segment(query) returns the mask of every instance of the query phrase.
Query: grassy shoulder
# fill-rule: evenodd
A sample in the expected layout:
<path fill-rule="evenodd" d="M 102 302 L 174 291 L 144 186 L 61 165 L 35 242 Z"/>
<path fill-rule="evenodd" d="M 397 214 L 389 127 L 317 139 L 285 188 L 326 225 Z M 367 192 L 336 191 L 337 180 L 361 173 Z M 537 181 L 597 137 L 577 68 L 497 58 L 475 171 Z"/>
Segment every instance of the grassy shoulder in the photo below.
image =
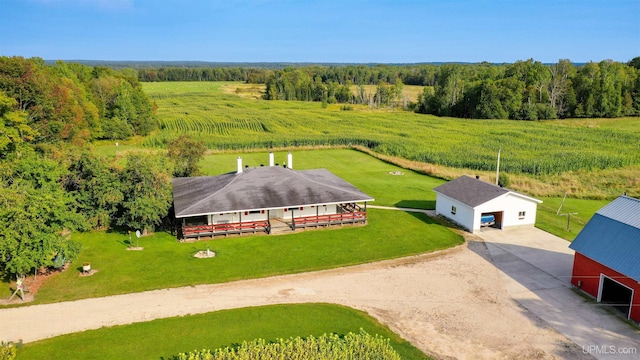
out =
<path fill-rule="evenodd" d="M 161 319 L 148 322 L 99 329 L 61 336 L 24 345 L 18 352 L 18 360 L 51 358 L 70 359 L 138 359 L 143 358 L 166 359 L 178 353 L 204 349 L 212 349 L 228 346 L 258 338 L 262 338 L 268 341 L 280 338 L 319 336 L 326 333 L 346 334 L 350 332 L 358 333 L 361 328 L 371 335 L 377 334 L 389 339 L 392 346 L 403 359 L 429 359 L 422 352 L 362 311 L 336 305 L 324 304 L 298 304 L 294 305 L 277 305 L 228 310 L 198 315 Z"/>
<path fill-rule="evenodd" d="M 310 230 L 289 235 L 269 236 L 247 236 L 223 238 L 209 241 L 210 248 L 218 254 L 215 258 L 199 259 L 193 256 L 196 252 L 207 248 L 207 242 L 179 243 L 171 234 L 159 233 L 139 239 L 144 251 L 127 251 L 128 236 L 117 232 L 95 232 L 73 235 L 83 246 L 80 256 L 71 265 L 70 269 L 49 279 L 38 292 L 35 303 L 48 303 L 174 287 L 208 283 L 216 283 L 333 268 L 407 256 L 451 247 L 463 243 L 461 236 L 438 224 L 424 214 L 369 209 L 369 225 L 322 230 Z M 81 267 L 84 262 L 90 262 L 97 273 L 89 277 L 79 277 Z"/>

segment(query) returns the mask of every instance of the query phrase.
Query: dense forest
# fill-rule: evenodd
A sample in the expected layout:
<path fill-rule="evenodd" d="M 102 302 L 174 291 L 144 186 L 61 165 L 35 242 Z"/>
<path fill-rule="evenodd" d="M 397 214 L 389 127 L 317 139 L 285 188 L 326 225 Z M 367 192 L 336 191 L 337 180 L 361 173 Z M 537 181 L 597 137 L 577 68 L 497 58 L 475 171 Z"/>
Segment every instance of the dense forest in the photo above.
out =
<path fill-rule="evenodd" d="M 124 229 L 148 229 L 160 224 L 170 208 L 172 165 L 170 159 L 144 154 L 129 154 L 124 165 L 113 164 L 93 154 L 87 147 L 90 141 L 97 139 L 117 139 L 129 137 L 135 134 L 146 135 L 156 127 L 152 104 L 140 87 L 135 71 L 127 70 L 116 71 L 106 68 L 63 63 L 48 66 L 39 58 L 0 57 L 0 224 L 0 276 L 7 278 L 15 274 L 24 274 L 48 266 L 61 266 L 79 252 L 79 245 L 66 237 L 67 231 L 120 226 Z"/>
<path fill-rule="evenodd" d="M 568 60 L 560 60 L 554 64 L 545 64 L 531 59 L 510 64 L 492 64 L 488 63 L 468 64 L 366 65 L 287 67 L 283 69 L 241 68 L 224 67 L 216 68 L 176 68 L 138 69 L 138 76 L 141 81 L 241 81 L 266 84 L 265 100 L 282 100 L 320 101 L 330 103 L 368 104 L 373 107 L 394 106 L 399 102 L 402 85 L 417 85 L 426 87 L 417 104 L 412 104 L 417 112 L 464 118 L 533 120 L 580 117 L 615 117 L 640 115 L 640 56 L 625 64 L 608 60 L 576 66 Z M 375 85 L 375 91 L 368 92 L 363 85 Z"/>

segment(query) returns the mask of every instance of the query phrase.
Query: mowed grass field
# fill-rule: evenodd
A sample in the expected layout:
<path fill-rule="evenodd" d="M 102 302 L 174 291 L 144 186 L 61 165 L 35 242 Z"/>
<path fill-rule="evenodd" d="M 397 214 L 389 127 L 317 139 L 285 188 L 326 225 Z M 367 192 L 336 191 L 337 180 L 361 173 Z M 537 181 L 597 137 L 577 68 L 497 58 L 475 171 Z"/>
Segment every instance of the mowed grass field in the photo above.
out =
<path fill-rule="evenodd" d="M 323 108 L 320 103 L 292 101 L 269 101 L 238 95 L 230 89 L 236 83 L 202 82 L 173 82 L 168 83 L 144 83 L 144 89 L 158 107 L 157 113 L 161 130 L 143 140 L 145 146 L 163 148 L 168 140 L 182 133 L 190 134 L 201 140 L 212 150 L 227 151 L 324 146 L 344 147 L 361 146 L 380 154 L 448 168 L 463 169 L 468 172 L 495 171 L 497 152 L 501 148 L 501 170 L 510 176 L 514 188 L 536 196 L 562 196 L 566 191 L 573 197 L 610 199 L 623 192 L 640 192 L 640 133 L 640 118 L 610 119 L 571 120 L 540 122 L 497 120 L 477 120 L 442 118 L 399 110 L 371 110 L 366 107 L 356 107 L 351 111 L 343 111 L 340 103 Z M 588 175 L 599 170 L 601 175 L 593 178 Z M 448 178 L 452 176 L 439 174 L 437 170 L 433 175 Z"/>
<path fill-rule="evenodd" d="M 278 236 L 248 236 L 221 238 L 209 241 L 209 247 L 219 255 L 213 259 L 197 259 L 192 256 L 198 251 L 206 249 L 207 242 L 179 243 L 173 235 L 161 232 L 140 239 L 141 252 L 127 251 L 128 235 L 116 231 L 81 233 L 72 234 L 72 238 L 83 244 L 81 254 L 71 266 L 71 270 L 51 277 L 38 292 L 35 303 L 46 303 L 164 288 L 209 283 L 215 283 L 332 268 L 417 254 L 446 248 L 463 243 L 461 237 L 423 214 L 373 209 L 369 209 L 369 223 L 365 226 L 337 228 L 324 231 L 310 231 Z M 326 168 L 358 187 L 377 200 L 372 204 L 430 209 L 434 209 L 435 193 L 431 190 L 444 181 L 402 169 L 357 151 L 344 149 L 293 151 L 293 166 L 297 169 Z M 268 152 L 208 155 L 201 164 L 204 174 L 215 175 L 236 170 L 236 158 L 241 155 L 245 164 L 252 166 L 268 163 Z M 77 270 L 84 262 L 90 262 L 99 273 L 89 278 L 80 277 Z M 105 144 L 97 152 L 107 155 L 121 151 L 123 145 Z M 287 152 L 275 152 L 275 158 L 278 163 L 285 161 Z M 128 152 L 138 148 L 132 145 L 124 145 Z M 392 175 L 388 172 L 400 172 L 404 175 Z"/>
<path fill-rule="evenodd" d="M 18 360 L 41 359 L 64 359 L 68 360 L 81 359 L 171 359 L 173 355 L 188 351 L 225 347 L 259 338 L 270 341 L 282 338 L 318 336 L 330 333 L 344 335 L 350 332 L 357 333 L 362 329 L 371 335 L 379 335 L 390 339 L 390 344 L 403 359 L 429 359 L 422 352 L 365 313 L 360 311 L 336 305 L 322 304 L 296 304 L 294 305 L 278 305 L 228 310 L 204 314 L 156 320 L 147 322 L 105 328 L 61 336 L 23 345 L 18 352 Z"/>
<path fill-rule="evenodd" d="M 369 195 L 375 198 L 373 205 L 378 205 L 427 209 L 435 209 L 435 192 L 431 189 L 444 183 L 444 180 L 434 178 L 381 161 L 375 158 L 357 151 L 348 149 L 324 149 L 326 150 L 291 151 L 294 169 L 303 170 L 325 168 L 354 185 Z M 207 155 L 201 166 L 203 173 L 207 175 L 216 175 L 236 171 L 236 157 L 242 157 L 243 164 L 251 167 L 268 166 L 269 160 L 267 152 L 245 152 L 247 153 L 217 154 Z M 274 151 L 275 162 L 281 165 L 287 161 L 287 151 Z"/>
<path fill-rule="evenodd" d="M 321 231 L 312 230 L 286 235 L 271 236 L 263 235 L 220 238 L 208 242 L 179 243 L 173 235 L 161 232 L 139 239 L 144 251 L 127 251 L 128 235 L 116 232 L 95 232 L 71 235 L 82 244 L 81 253 L 66 272 L 58 274 L 47 280 L 38 292 L 34 303 L 48 303 L 199 284 L 217 283 L 326 269 L 401 257 L 447 248 L 463 243 L 462 237 L 424 215 L 385 210 L 369 209 L 369 225 L 338 227 Z M 89 262 L 98 272 L 89 278 L 79 276 L 83 262 Z M 193 257 L 197 251 L 206 250 L 208 244 L 216 254 L 216 258 L 200 259 Z M 8 285 L 5 296 L 11 296 Z"/>

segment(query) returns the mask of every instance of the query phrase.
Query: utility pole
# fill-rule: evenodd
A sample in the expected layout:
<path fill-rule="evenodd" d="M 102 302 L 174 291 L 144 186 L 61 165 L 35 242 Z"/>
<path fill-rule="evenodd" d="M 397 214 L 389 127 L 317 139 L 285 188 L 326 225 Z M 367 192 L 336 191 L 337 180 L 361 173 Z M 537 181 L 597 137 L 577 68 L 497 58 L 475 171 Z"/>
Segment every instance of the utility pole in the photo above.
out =
<path fill-rule="evenodd" d="M 559 213 L 565 201 L 567 194 L 567 192 L 565 192 L 563 199 L 558 210 L 557 211 L 556 215 L 559 215 Z"/>
<path fill-rule="evenodd" d="M 495 184 L 498 185 L 499 185 L 499 175 L 500 157 L 501 149 L 499 148 L 497 160 L 496 177 Z"/>
<path fill-rule="evenodd" d="M 576 212 L 572 213 L 568 213 L 560 214 L 560 216 L 567 216 L 567 222 L 566 231 L 569 232 L 570 232 L 570 223 L 571 215 L 579 214 Z"/>

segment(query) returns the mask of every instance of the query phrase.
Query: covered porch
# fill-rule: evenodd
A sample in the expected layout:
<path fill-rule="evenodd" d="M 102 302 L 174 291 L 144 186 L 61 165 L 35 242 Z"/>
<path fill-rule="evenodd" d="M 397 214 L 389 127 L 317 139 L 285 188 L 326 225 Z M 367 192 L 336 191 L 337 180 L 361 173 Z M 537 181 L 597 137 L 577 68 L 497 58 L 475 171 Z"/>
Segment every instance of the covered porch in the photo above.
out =
<path fill-rule="evenodd" d="M 182 237 L 186 239 L 193 238 L 214 238 L 218 236 L 226 236 L 236 234 L 253 233 L 251 234 L 261 233 L 272 234 L 272 222 L 286 225 L 290 231 L 312 227 L 326 227 L 336 225 L 355 224 L 359 223 L 366 224 L 367 220 L 366 202 L 362 205 L 354 203 L 336 204 L 321 204 L 291 208 L 282 208 L 232 212 L 182 218 Z"/>

